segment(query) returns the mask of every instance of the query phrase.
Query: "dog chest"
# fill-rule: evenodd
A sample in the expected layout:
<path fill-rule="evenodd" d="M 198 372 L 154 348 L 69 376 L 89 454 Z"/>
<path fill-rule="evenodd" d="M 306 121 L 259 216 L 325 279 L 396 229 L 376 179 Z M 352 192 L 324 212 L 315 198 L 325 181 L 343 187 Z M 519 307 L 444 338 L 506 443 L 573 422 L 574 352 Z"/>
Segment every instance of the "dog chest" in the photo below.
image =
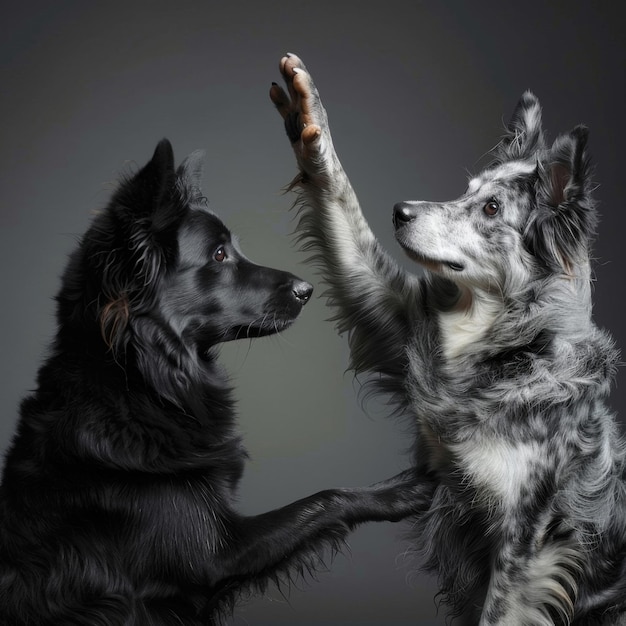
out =
<path fill-rule="evenodd" d="M 545 456 L 545 451 L 538 442 L 515 442 L 497 437 L 484 438 L 474 437 L 459 443 L 445 442 L 423 421 L 420 428 L 421 451 L 426 456 L 428 469 L 446 476 L 463 489 L 470 487 L 474 489 L 479 499 L 487 502 L 490 507 L 500 504 L 504 509 L 510 509 L 529 487 Z"/>
<path fill-rule="evenodd" d="M 502 304 L 496 300 L 492 302 L 485 298 L 481 300 L 476 298 L 469 308 L 457 311 L 441 312 L 438 316 L 439 332 L 443 355 L 448 361 L 452 361 L 462 354 L 468 352 L 472 346 L 485 338 L 497 317 L 502 311 Z"/>
<path fill-rule="evenodd" d="M 472 485 L 476 488 L 479 497 L 484 496 L 491 505 L 500 503 L 505 509 L 510 509 L 529 487 L 537 470 L 541 465 L 546 453 L 538 442 L 515 442 L 496 437 L 490 437 L 477 441 L 473 439 L 451 445 L 450 450 L 463 481 Z"/>

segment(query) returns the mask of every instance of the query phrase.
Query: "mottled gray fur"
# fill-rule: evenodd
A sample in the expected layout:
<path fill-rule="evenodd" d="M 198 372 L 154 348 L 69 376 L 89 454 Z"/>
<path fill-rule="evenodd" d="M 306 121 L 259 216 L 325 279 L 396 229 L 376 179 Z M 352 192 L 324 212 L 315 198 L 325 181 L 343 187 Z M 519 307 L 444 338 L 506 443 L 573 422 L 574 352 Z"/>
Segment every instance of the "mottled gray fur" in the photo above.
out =
<path fill-rule="evenodd" d="M 294 54 L 280 61 L 289 94 L 274 84 L 270 95 L 285 121 L 300 171 L 292 187 L 298 194 L 300 239 L 322 269 L 340 332 L 348 331 L 354 371 L 365 374 L 415 425 L 414 460 L 425 480 L 436 484 L 434 499 L 412 523 L 412 542 L 425 568 L 438 574 L 443 602 L 461 624 L 487 626 L 626 625 L 626 502 L 624 442 L 605 403 L 619 358 L 610 336 L 592 322 L 589 254 L 596 223 L 586 129 L 580 126 L 547 145 L 542 131 L 540 102 L 529 91 L 522 96 L 501 142 L 492 152 L 492 164 L 469 181 L 468 191 L 456 200 L 442 203 L 402 202 L 393 207 L 396 238 L 405 251 L 426 270 L 423 278 L 404 271 L 380 246 L 362 214 L 356 196 L 334 150 L 325 111 L 307 69 Z"/>

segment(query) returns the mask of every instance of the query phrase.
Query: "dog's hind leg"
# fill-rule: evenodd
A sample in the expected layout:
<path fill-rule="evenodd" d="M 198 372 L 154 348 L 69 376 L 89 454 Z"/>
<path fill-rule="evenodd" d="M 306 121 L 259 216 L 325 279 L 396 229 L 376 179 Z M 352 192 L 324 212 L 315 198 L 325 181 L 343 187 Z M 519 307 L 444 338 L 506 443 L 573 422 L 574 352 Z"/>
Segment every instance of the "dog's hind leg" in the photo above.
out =
<path fill-rule="evenodd" d="M 355 192 L 334 150 L 326 114 L 315 86 L 302 61 L 296 55 L 288 55 L 281 60 L 280 66 L 289 94 L 276 84 L 271 87 L 270 96 L 285 121 L 285 126 L 301 171 L 291 187 L 299 194 L 300 215 L 299 232 L 305 248 L 314 252 L 313 258 L 321 267 L 323 277 L 330 287 L 328 293 L 331 303 L 337 307 L 336 321 L 340 332 L 349 331 L 353 366 L 356 372 L 368 371 L 380 373 L 389 380 L 403 380 L 405 372 L 404 350 L 407 341 L 409 310 L 415 311 L 419 301 L 420 286 L 417 278 L 404 271 L 381 248 L 362 214 Z"/>

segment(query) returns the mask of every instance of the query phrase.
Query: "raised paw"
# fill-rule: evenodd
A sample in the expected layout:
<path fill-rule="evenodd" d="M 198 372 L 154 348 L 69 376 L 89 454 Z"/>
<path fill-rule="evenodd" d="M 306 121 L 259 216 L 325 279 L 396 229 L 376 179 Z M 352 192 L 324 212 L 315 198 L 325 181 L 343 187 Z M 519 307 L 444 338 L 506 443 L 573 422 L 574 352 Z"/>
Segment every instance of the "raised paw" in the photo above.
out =
<path fill-rule="evenodd" d="M 313 164 L 311 160 L 322 155 L 326 148 L 332 146 L 328 129 L 327 117 L 314 83 L 304 64 L 299 57 L 293 54 L 288 54 L 280 60 L 280 70 L 286 85 L 287 91 L 274 82 L 270 91 L 270 98 L 283 118 L 287 134 L 292 144 L 300 165 L 306 169 Z"/>
<path fill-rule="evenodd" d="M 431 477 L 422 474 L 412 469 L 403 472 L 390 479 L 374 484 L 370 488 L 378 500 L 384 504 L 384 508 L 387 512 L 387 520 L 392 521 L 399 521 L 407 517 L 421 514 L 430 507 L 436 483 Z"/>

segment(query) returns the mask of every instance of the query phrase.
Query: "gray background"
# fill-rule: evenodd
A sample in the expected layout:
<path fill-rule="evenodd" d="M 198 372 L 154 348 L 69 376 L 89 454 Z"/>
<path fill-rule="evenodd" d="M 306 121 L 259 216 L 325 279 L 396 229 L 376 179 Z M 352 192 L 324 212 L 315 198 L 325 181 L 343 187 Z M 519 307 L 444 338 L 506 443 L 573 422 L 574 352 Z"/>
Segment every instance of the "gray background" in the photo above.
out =
<path fill-rule="evenodd" d="M 0 447 L 8 445 L 19 400 L 30 388 L 53 328 L 53 297 L 68 252 L 96 209 L 103 207 L 118 173 L 147 160 L 160 137 L 171 138 L 179 159 L 197 147 L 207 149 L 205 190 L 212 207 L 241 238 L 246 252 L 255 261 L 288 269 L 312 281 L 315 275 L 293 244 L 291 198 L 280 192 L 296 171 L 289 145 L 267 95 L 272 80 L 279 80 L 278 60 L 286 50 L 300 53 L 314 75 L 328 109 L 337 148 L 375 232 L 401 263 L 405 263 L 391 236 L 391 206 L 401 199 L 452 199 L 464 191 L 467 172 L 476 171 L 479 159 L 496 141 L 521 92 L 530 87 L 540 96 L 550 137 L 582 121 L 590 126 L 602 220 L 596 254 L 595 316 L 599 324 L 613 330 L 619 347 L 625 346 L 623 259 L 624 112 L 625 108 L 623 10 L 619 3 L 529 2 L 383 2 L 132 2 L 24 2 L 1 11 L 0 276 L 1 392 Z M 346 371 L 346 341 L 335 334 L 322 298 L 307 306 L 299 322 L 283 336 L 224 347 L 223 358 L 236 381 L 242 425 L 251 457 L 240 491 L 241 510 L 258 513 L 329 486 L 368 484 L 405 468 L 408 438 L 402 424 L 385 418 L 384 406 L 372 404 L 364 411 L 356 397 L 358 386 Z M 405 553 L 401 525 L 381 524 L 360 528 L 350 539 L 351 553 L 339 556 L 318 581 L 292 589 L 288 600 L 275 590 L 237 609 L 232 625 L 323 624 L 429 625 L 445 623 L 434 607 L 435 582 L 416 573 Z M 611 401 L 616 410 L 626 414 L 623 371 Z"/>

